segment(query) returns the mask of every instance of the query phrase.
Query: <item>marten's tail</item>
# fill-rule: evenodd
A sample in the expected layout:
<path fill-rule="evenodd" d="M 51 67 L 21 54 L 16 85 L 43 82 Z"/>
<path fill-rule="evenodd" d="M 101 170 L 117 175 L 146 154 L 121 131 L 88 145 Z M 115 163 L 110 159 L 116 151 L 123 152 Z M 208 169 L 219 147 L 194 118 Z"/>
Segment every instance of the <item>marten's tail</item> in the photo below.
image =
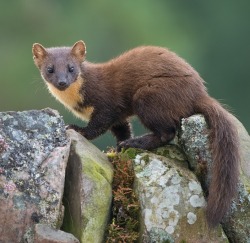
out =
<path fill-rule="evenodd" d="M 203 114 L 208 123 L 210 130 L 210 148 L 212 153 L 213 163 L 211 172 L 212 176 L 209 188 L 209 193 L 206 214 L 209 227 L 214 227 L 220 223 L 223 217 L 229 209 L 233 198 L 236 194 L 239 174 L 239 163 L 240 159 L 239 150 L 238 134 L 236 129 L 231 120 L 229 113 L 214 99 L 210 97 L 207 97 L 198 103 L 197 111 Z"/>

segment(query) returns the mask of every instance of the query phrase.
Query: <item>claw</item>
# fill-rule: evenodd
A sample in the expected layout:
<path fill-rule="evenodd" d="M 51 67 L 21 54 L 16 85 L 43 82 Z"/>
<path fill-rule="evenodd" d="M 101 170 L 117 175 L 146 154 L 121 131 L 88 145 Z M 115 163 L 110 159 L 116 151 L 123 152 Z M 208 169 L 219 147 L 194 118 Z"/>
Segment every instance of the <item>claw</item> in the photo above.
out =
<path fill-rule="evenodd" d="M 72 129 L 71 126 L 72 125 L 66 125 L 65 128 L 67 130 Z"/>
<path fill-rule="evenodd" d="M 117 149 L 116 147 L 117 152 L 121 152 L 123 148 L 124 149 L 130 148 L 129 147 L 126 139 L 125 141 L 119 142 L 117 145 Z"/>
<path fill-rule="evenodd" d="M 118 142 L 117 148 L 117 152 L 121 152 L 123 148 L 124 149 L 127 149 L 131 147 L 135 147 L 133 143 L 133 139 L 128 139 L 124 141 L 123 141 L 119 143 Z"/>
<path fill-rule="evenodd" d="M 72 124 L 67 125 L 65 126 L 66 130 L 72 129 L 76 131 L 77 132 L 81 133 L 81 128 L 76 125 Z"/>

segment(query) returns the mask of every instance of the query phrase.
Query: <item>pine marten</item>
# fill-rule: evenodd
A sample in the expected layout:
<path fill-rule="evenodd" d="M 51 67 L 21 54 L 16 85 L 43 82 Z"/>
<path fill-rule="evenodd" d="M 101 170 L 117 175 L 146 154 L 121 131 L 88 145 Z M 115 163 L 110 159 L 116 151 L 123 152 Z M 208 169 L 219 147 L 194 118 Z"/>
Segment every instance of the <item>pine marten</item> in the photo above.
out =
<path fill-rule="evenodd" d="M 99 64 L 90 63 L 85 60 L 86 52 L 86 47 L 83 41 L 78 41 L 71 47 L 65 47 L 45 48 L 37 43 L 33 45 L 33 58 L 51 94 L 62 103 L 77 116 L 88 121 L 87 127 L 69 126 L 88 139 L 93 139 L 110 130 L 116 138 L 118 149 L 132 147 L 149 150 L 165 145 L 174 138 L 177 129 L 180 125 L 181 119 L 199 113 L 204 114 L 210 129 L 210 147 L 213 158 L 212 178 L 209 189 L 209 193 L 206 213 L 209 227 L 213 227 L 219 224 L 230 207 L 231 201 L 236 194 L 239 172 L 239 160 L 238 135 L 236 129 L 231 121 L 229 113 L 214 99 L 209 96 L 204 85 L 204 82 L 197 72 L 185 61 L 174 53 L 165 48 L 150 46 L 144 46 L 133 49 L 107 62 Z M 128 118 L 136 114 L 141 122 L 151 133 L 138 137 L 132 137 L 131 127 Z"/>

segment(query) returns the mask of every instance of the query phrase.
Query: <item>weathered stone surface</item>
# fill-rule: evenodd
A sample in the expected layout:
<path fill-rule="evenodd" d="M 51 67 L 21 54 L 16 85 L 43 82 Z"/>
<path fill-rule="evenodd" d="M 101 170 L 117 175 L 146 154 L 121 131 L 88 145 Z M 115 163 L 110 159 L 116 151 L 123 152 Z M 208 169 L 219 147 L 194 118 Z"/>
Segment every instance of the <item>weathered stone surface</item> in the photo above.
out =
<path fill-rule="evenodd" d="M 112 196 L 111 189 L 113 170 L 105 155 L 80 135 L 72 130 L 66 132 L 61 118 L 58 113 L 50 109 L 39 111 L 15 112 L 0 112 L 0 242 L 26 242 L 30 243 L 53 242 L 103 242 L 104 233 L 108 219 Z M 202 183 L 206 186 L 210 178 L 203 174 L 204 167 L 211 168 L 212 162 L 208 144 L 208 130 L 203 116 L 197 115 L 183 120 L 182 129 L 179 134 L 179 144 L 177 139 L 177 145 L 171 145 L 155 150 L 154 154 L 135 150 L 132 154 L 137 154 L 134 160 L 136 176 L 135 188 L 140 200 L 142 211 L 142 222 L 141 242 L 228 242 L 227 238 L 232 242 L 242 243 L 250 241 L 250 139 L 248 133 L 237 119 L 233 118 L 238 129 L 240 139 L 241 157 L 241 172 L 238 197 L 233 201 L 230 214 L 224 219 L 223 228 L 227 237 L 220 227 L 210 232 L 207 227 L 204 212 L 205 202 L 200 184 L 186 162 L 196 171 Z M 56 229 L 60 228 L 63 216 L 62 198 L 64 187 L 65 171 L 69 155 L 69 161 L 67 169 L 64 203 L 65 207 L 65 214 L 63 229 L 75 235 L 79 241 L 71 235 Z M 177 147 L 181 145 L 185 154 Z"/>
<path fill-rule="evenodd" d="M 25 234 L 25 239 L 29 239 L 34 224 L 40 222 L 59 227 L 62 222 L 63 209 L 62 204 L 62 199 L 64 186 L 65 172 L 70 145 L 65 130 L 63 121 L 57 112 L 50 109 L 45 109 L 41 111 L 5 112 L 0 113 L 0 214 L 0 242 L 22 242 Z"/>
<path fill-rule="evenodd" d="M 249 135 L 241 123 L 236 118 L 232 116 L 232 118 L 238 130 L 240 142 L 241 164 L 241 172 L 238 193 L 238 197 L 233 202 L 231 206 L 231 213 L 224 218 L 223 228 L 231 242 L 243 243 L 244 242 L 250 242 L 250 139 Z M 206 187 L 209 180 L 201 172 L 204 165 L 211 169 L 212 161 L 211 155 L 209 151 L 207 126 L 204 117 L 201 115 L 195 115 L 183 120 L 180 135 L 180 143 L 188 158 L 191 163 L 193 168 L 195 168 L 198 175 Z"/>
<path fill-rule="evenodd" d="M 47 225 L 41 224 L 37 224 L 35 225 L 34 236 L 34 242 L 37 243 L 79 243 L 79 240 L 77 239 L 71 234 L 64 232 L 63 231 L 54 229 Z"/>
<path fill-rule="evenodd" d="M 63 227 L 64 230 L 73 234 L 83 243 L 88 242 L 98 243 L 103 241 L 104 234 L 109 216 L 112 197 L 112 190 L 111 186 L 113 175 L 113 170 L 111 165 L 107 159 L 104 153 L 103 153 L 79 134 L 72 130 L 68 130 L 67 132 L 71 141 L 71 150 L 67 169 L 64 200 L 65 206 L 65 217 Z"/>
<path fill-rule="evenodd" d="M 232 214 L 227 219 L 223 225 L 225 231 L 231 241 L 237 243 L 250 242 L 250 137 L 248 133 L 245 129 L 243 125 L 234 117 L 233 118 L 238 130 L 240 141 L 241 166 L 240 182 L 238 189 L 239 194 L 237 199 L 233 201 L 232 206 Z"/>
<path fill-rule="evenodd" d="M 137 154 L 134 160 L 135 174 L 135 189 L 138 195 L 141 206 L 141 210 L 142 219 L 140 224 L 142 229 L 140 242 L 148 243 L 146 242 L 200 242 L 228 242 L 223 231 L 220 227 L 214 230 L 208 230 L 204 213 L 205 200 L 203 196 L 203 192 L 199 182 L 191 171 L 186 168 L 185 161 L 185 156 L 174 146 L 169 146 L 163 150 L 165 154 L 170 156 L 168 158 L 150 153 L 145 153 Z M 162 151 L 158 151 L 160 154 Z"/>
<path fill-rule="evenodd" d="M 250 137 L 248 133 L 244 127 L 241 122 L 234 117 L 232 117 L 237 127 L 239 136 L 240 138 L 240 142 L 241 164 L 242 174 L 248 178 L 250 178 Z"/>

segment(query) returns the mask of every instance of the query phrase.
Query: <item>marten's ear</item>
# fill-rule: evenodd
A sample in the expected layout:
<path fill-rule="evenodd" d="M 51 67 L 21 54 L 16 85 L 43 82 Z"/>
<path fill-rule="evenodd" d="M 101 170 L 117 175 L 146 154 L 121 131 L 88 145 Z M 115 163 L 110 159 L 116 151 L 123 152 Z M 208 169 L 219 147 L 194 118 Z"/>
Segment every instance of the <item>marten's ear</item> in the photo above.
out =
<path fill-rule="evenodd" d="M 71 52 L 71 54 L 77 58 L 77 60 L 81 61 L 80 62 L 84 61 L 86 53 L 86 48 L 85 43 L 81 40 L 77 42 L 73 45 Z"/>
<path fill-rule="evenodd" d="M 34 44 L 33 45 L 32 50 L 33 54 L 33 58 L 36 65 L 40 68 L 41 65 L 44 60 L 44 59 L 47 55 L 47 51 L 46 50 L 41 44 L 36 43 Z"/>

